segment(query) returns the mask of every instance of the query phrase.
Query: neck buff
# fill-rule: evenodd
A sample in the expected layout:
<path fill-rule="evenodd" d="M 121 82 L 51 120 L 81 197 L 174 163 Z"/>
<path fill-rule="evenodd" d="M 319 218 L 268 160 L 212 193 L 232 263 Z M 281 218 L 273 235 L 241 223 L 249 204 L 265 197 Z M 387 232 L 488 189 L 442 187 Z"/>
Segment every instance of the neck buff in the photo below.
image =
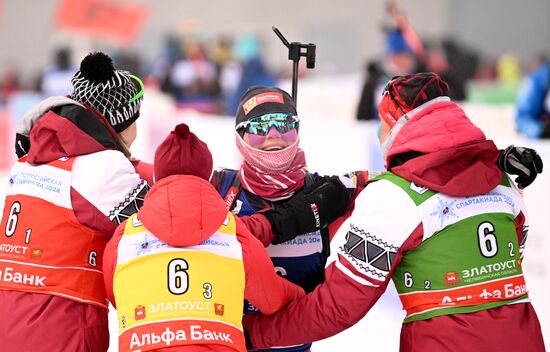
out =
<path fill-rule="evenodd" d="M 299 138 L 290 146 L 284 149 L 276 151 L 265 151 L 251 147 L 246 143 L 238 133 L 236 133 L 236 142 L 238 148 L 244 159 L 239 175 L 242 184 L 244 189 L 265 199 L 272 201 L 284 199 L 291 196 L 304 185 L 304 180 L 306 173 L 306 164 L 304 151 L 298 148 L 299 142 Z"/>

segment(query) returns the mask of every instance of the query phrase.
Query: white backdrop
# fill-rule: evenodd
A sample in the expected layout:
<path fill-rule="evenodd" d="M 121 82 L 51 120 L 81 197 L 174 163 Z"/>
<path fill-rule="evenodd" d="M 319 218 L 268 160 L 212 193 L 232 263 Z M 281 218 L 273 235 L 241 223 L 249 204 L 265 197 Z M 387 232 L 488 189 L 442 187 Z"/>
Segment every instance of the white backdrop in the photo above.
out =
<path fill-rule="evenodd" d="M 305 151 L 309 169 L 323 173 L 339 173 L 347 171 L 365 169 L 380 169 L 374 124 L 356 122 L 353 118 L 359 83 L 357 77 L 341 77 L 337 78 L 300 82 L 298 105 L 302 121 L 300 132 L 302 147 Z M 240 161 L 234 143 L 233 118 L 201 116 L 189 111 L 176 111 L 167 99 L 148 91 L 139 123 L 140 134 L 133 148 L 134 155 L 151 162 L 154 148 L 177 123 L 186 122 L 197 135 L 207 143 L 212 151 L 215 165 L 227 167 L 237 167 Z M 546 171 L 525 193 L 531 224 L 526 250 L 524 266 L 528 289 L 541 322 L 547 346 L 550 346 L 550 304 L 548 298 L 550 294 L 550 265 L 546 257 L 550 247 L 550 239 L 545 235 L 550 224 L 548 200 L 550 193 L 550 171 Z M 398 350 L 400 326 L 403 315 L 395 290 L 392 285 L 386 293 L 365 318 L 353 327 L 331 338 L 315 343 L 313 352 L 334 351 L 341 347 L 350 350 L 362 350 L 375 349 L 379 352 Z M 513 128 L 513 106 L 496 107 L 464 105 L 466 112 L 501 148 L 511 144 L 530 146 L 538 150 L 545 161 L 546 167 L 550 169 L 550 142 L 524 140 L 516 135 Z M 110 311 L 111 334 L 111 351 L 117 351 L 117 329 L 116 312 Z M 0 169 L 0 199 L 3 198 L 8 172 Z"/>

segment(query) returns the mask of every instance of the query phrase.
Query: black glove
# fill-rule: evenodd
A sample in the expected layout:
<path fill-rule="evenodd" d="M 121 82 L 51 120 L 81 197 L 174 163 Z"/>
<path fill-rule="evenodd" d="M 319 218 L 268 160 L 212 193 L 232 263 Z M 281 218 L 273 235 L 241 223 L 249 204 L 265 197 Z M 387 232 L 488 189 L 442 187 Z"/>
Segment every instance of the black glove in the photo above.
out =
<path fill-rule="evenodd" d="M 543 163 L 541 158 L 535 150 L 527 148 L 512 145 L 503 150 L 499 150 L 500 153 L 498 161 L 498 165 L 500 169 L 509 174 L 518 176 L 515 181 L 520 189 L 526 188 L 528 186 L 533 182 L 539 173 L 542 173 L 543 169 Z"/>
<path fill-rule="evenodd" d="M 272 209 L 262 212 L 269 220 L 276 238 L 274 244 L 282 243 L 292 239 L 299 235 L 319 230 L 332 222 L 345 213 L 350 199 L 348 190 L 337 177 L 321 177 L 312 185 L 306 188 L 301 192 L 295 195 L 281 205 L 277 205 Z"/>
<path fill-rule="evenodd" d="M 27 154 L 30 148 L 30 139 L 29 137 L 19 133 L 16 133 L 15 145 L 15 149 L 17 157 L 20 158 Z"/>

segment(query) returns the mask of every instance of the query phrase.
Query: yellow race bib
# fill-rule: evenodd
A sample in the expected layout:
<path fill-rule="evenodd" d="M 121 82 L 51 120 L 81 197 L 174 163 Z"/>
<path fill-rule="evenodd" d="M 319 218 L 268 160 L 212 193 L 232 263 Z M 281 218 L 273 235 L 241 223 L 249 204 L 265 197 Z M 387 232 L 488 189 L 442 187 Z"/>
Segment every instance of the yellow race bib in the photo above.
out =
<path fill-rule="evenodd" d="M 241 323 L 243 308 L 245 277 L 242 259 L 242 249 L 236 237 L 236 225 L 232 214 L 228 213 L 228 219 L 211 237 L 197 245 L 184 248 L 175 248 L 161 241 L 144 227 L 135 215 L 129 218 L 118 248 L 117 266 L 114 274 L 113 287 L 119 320 L 120 346 L 121 351 L 139 350 L 144 351 L 170 346 L 206 344 L 218 344 L 225 345 L 238 349 L 246 350 Z M 184 236 L 185 229 L 181 229 Z"/>

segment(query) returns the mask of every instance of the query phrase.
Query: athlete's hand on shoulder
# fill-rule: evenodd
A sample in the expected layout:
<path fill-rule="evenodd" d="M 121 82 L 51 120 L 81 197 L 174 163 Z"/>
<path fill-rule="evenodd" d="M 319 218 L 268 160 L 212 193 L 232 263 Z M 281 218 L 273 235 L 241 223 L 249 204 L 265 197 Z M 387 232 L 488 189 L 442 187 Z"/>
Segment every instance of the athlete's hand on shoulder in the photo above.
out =
<path fill-rule="evenodd" d="M 302 191 L 292 196 L 289 200 L 262 213 L 267 217 L 277 238 L 276 243 L 281 243 L 292 239 L 301 234 L 316 231 L 326 226 L 344 214 L 347 208 L 349 201 L 349 193 L 343 183 L 335 176 L 331 177 L 321 177 L 317 179 L 315 183 L 307 187 Z"/>
<path fill-rule="evenodd" d="M 534 181 L 538 174 L 542 173 L 543 169 L 543 162 L 539 154 L 533 149 L 511 145 L 505 149 L 499 151 L 500 153 L 498 161 L 499 168 L 510 175 L 516 175 L 518 176 L 515 181 L 520 189 L 526 188 L 528 186 Z"/>

